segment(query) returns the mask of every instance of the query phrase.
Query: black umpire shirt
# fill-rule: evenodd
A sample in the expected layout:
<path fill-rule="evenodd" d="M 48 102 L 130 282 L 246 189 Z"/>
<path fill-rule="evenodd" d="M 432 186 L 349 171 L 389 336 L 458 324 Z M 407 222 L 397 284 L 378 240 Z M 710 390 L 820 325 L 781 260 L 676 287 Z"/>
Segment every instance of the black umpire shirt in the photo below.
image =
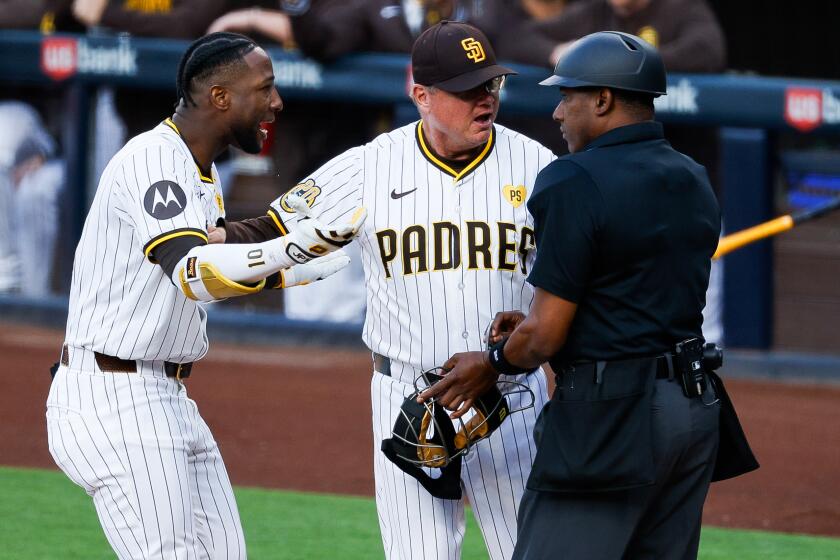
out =
<path fill-rule="evenodd" d="M 531 284 L 579 305 L 564 348 L 549 361 L 557 372 L 562 364 L 584 361 L 613 360 L 656 355 L 672 349 L 675 343 L 688 338 L 701 336 L 702 316 L 712 256 L 716 248 L 720 231 L 720 211 L 704 168 L 670 146 L 659 123 L 651 121 L 615 128 L 594 140 L 581 151 L 561 157 L 540 172 L 527 207 L 534 217 L 538 256 L 528 280 Z"/>

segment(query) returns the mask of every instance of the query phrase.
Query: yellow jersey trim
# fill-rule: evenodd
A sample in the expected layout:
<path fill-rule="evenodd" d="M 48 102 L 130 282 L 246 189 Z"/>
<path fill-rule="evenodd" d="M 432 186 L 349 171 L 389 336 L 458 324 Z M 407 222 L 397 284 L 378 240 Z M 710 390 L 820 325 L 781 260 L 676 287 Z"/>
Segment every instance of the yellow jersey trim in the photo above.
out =
<path fill-rule="evenodd" d="M 480 154 L 467 165 L 461 172 L 457 172 L 449 166 L 436 157 L 427 145 L 422 133 L 422 121 L 419 121 L 416 130 L 416 138 L 423 154 L 430 162 L 443 171 L 452 176 L 454 181 L 460 180 L 472 171 L 486 159 L 494 145 L 495 139 L 495 129 L 491 128 L 490 136 Z"/>
<path fill-rule="evenodd" d="M 168 119 L 165 119 L 164 124 L 168 126 L 180 136 L 181 136 L 180 132 L 177 126 L 171 118 L 166 118 Z"/>
<path fill-rule="evenodd" d="M 196 162 L 196 167 L 200 180 L 204 183 L 213 184 L 215 183 L 212 177 L 208 177 L 203 174 L 197 163 Z M 177 126 L 171 118 L 168 118 L 163 122 L 172 129 L 177 135 L 183 139 L 179 130 Z"/>
<path fill-rule="evenodd" d="M 289 231 L 285 226 L 277 213 L 273 208 L 270 208 L 267 213 L 272 219 L 276 228 L 277 228 L 281 235 L 282 236 L 288 235 Z"/>
<path fill-rule="evenodd" d="M 151 252 L 159 245 L 169 240 L 183 236 L 195 236 L 201 238 L 205 244 L 209 241 L 206 233 L 201 230 L 190 228 L 183 228 L 164 233 L 153 238 L 148 242 L 146 244 L 143 249 L 144 254 L 153 264 L 158 262 L 151 256 Z"/>

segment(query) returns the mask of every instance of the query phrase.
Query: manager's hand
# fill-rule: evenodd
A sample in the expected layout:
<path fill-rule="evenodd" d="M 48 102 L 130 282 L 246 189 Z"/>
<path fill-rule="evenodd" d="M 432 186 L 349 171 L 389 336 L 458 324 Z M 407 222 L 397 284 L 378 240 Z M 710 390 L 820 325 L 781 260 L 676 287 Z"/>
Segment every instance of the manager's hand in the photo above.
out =
<path fill-rule="evenodd" d="M 517 326 L 525 320 L 526 316 L 522 311 L 515 310 L 509 311 L 498 312 L 492 321 L 488 337 L 488 341 L 491 345 L 497 343 L 509 335 L 515 330 Z"/>
<path fill-rule="evenodd" d="M 210 226 L 208 228 L 208 243 L 211 244 L 221 243 L 221 244 L 225 243 L 226 239 L 226 230 L 224 227 Z"/>
<path fill-rule="evenodd" d="M 477 397 L 485 393 L 497 382 L 499 375 L 491 366 L 486 352 L 469 352 L 454 354 L 442 367 L 447 372 L 443 379 L 421 393 L 417 399 L 420 403 L 432 398 L 448 409 L 454 411 L 449 417 L 456 419 L 465 414 L 473 405 Z"/>

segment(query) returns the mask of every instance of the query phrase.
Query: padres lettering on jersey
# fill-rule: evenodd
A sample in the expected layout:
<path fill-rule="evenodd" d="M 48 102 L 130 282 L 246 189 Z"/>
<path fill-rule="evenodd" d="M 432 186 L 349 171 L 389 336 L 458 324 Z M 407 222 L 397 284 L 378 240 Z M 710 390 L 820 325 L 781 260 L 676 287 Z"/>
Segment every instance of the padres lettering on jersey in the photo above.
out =
<path fill-rule="evenodd" d="M 515 271 L 518 263 L 521 273 L 527 275 L 527 262 L 530 252 L 535 249 L 533 229 L 527 226 L 518 227 L 515 223 L 496 222 L 495 226 L 479 221 L 467 221 L 462 246 L 462 233 L 458 224 L 446 221 L 432 224 L 432 233 L 422 224 L 411 225 L 401 232 L 390 227 L 376 232 L 380 260 L 387 279 L 392 277 L 391 266 L 393 262 L 402 263 L 402 274 L 408 275 L 420 272 L 454 270 L 462 266 L 462 255 L 465 255 L 465 266 L 471 270 L 486 270 Z"/>
<path fill-rule="evenodd" d="M 423 369 L 440 365 L 455 352 L 480 349 L 484 330 L 497 311 L 529 308 L 534 293 L 525 280 L 535 255 L 533 225 L 525 206 L 538 171 L 555 158 L 548 149 L 498 124 L 482 152 L 459 173 L 435 157 L 425 144 L 418 122 L 379 136 L 367 145 L 355 148 L 331 160 L 293 190 L 304 195 L 315 213 L 327 220 L 345 219 L 359 204 L 369 208 L 369 217 L 359 238 L 368 289 L 364 341 L 375 352 Z M 293 228 L 298 217 L 280 198 L 273 202 L 269 213 L 282 233 Z"/>
<path fill-rule="evenodd" d="M 214 166 L 211 178 L 202 175 L 173 123 L 169 119 L 155 128 L 134 138 L 114 156 L 103 173 L 75 254 L 66 340 L 69 344 L 125 359 L 188 362 L 201 358 L 207 352 L 206 312 L 182 293 L 153 261 L 152 252 L 161 243 L 179 236 L 194 236 L 207 241 L 207 226 L 224 216 L 221 192 Z"/>

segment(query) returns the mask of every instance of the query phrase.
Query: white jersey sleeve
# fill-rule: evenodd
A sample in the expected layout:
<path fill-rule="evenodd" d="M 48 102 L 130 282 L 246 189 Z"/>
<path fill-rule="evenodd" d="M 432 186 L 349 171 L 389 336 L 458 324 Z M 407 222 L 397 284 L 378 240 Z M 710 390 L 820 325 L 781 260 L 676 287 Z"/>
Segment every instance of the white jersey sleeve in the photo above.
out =
<path fill-rule="evenodd" d="M 303 197 L 312 210 L 312 214 L 324 223 L 341 224 L 350 221 L 354 213 L 362 204 L 362 187 L 364 180 L 364 154 L 362 146 L 349 150 L 329 161 L 307 178 L 292 188 L 288 192 L 272 202 L 268 212 L 281 234 L 285 235 L 294 230 L 297 222 L 302 216 L 295 212 L 286 201 L 289 193 L 295 193 Z"/>
<path fill-rule="evenodd" d="M 195 187 L 196 164 L 186 159 L 182 152 L 170 149 L 162 143 L 156 145 L 147 145 L 123 157 L 120 168 L 114 171 L 114 194 L 119 198 L 114 210 L 133 227 L 145 256 L 154 262 L 151 253 L 156 246 L 168 240 L 181 236 L 195 236 L 207 242 L 207 222 L 204 197 L 220 198 L 214 185 Z M 223 205 L 217 201 L 221 215 Z"/>

